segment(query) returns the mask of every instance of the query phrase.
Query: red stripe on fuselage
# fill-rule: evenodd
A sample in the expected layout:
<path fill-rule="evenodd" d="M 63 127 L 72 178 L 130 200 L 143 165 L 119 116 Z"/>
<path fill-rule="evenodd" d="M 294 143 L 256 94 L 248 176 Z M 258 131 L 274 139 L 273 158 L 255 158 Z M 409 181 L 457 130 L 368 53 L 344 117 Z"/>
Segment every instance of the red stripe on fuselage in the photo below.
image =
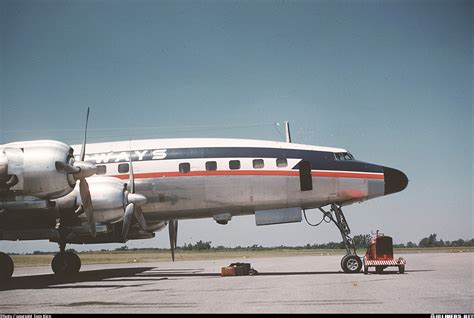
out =
<path fill-rule="evenodd" d="M 299 176 L 299 170 L 292 171 L 284 170 L 286 171 L 264 170 L 220 170 L 218 171 L 191 171 L 186 173 L 174 172 L 163 172 L 141 173 L 135 173 L 134 177 L 138 179 L 160 178 L 165 177 L 180 177 L 203 176 Z M 385 176 L 382 174 L 377 174 L 358 172 L 348 172 L 326 171 L 322 171 L 312 170 L 312 177 L 325 177 L 348 178 L 378 179 L 383 180 Z M 121 179 L 128 179 L 130 175 L 126 174 L 112 176 Z"/>
<path fill-rule="evenodd" d="M 354 178 L 375 179 L 384 179 L 384 175 L 382 173 L 380 174 L 367 173 L 359 172 L 355 173 L 351 172 L 347 172 L 327 171 L 316 171 L 312 170 L 312 176 L 315 177 L 327 177 L 348 178 Z"/>

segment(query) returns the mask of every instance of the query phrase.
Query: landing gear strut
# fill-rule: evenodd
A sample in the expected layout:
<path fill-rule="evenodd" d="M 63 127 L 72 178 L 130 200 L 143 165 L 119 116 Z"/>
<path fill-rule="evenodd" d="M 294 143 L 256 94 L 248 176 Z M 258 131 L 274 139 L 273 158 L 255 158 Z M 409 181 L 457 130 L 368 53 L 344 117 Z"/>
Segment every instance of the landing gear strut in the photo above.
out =
<path fill-rule="evenodd" d="M 10 256 L 2 252 L 0 252 L 0 281 L 4 281 L 7 280 L 12 277 L 13 272 L 14 270 L 14 264 Z"/>
<path fill-rule="evenodd" d="M 357 273 L 361 271 L 362 266 L 362 262 L 359 256 L 357 255 L 354 243 L 352 239 L 349 235 L 350 233 L 350 229 L 343 213 L 341 207 L 335 204 L 331 204 L 331 212 L 333 212 L 336 218 L 335 220 L 330 212 L 326 212 L 320 208 L 320 209 L 338 228 L 341 234 L 346 251 L 347 254 L 342 258 L 341 263 L 341 267 L 345 273 Z"/>
<path fill-rule="evenodd" d="M 54 256 L 51 265 L 52 269 L 55 274 L 75 274 L 79 272 L 81 265 L 81 261 L 78 255 L 72 252 L 66 252 L 65 249 L 66 243 L 60 243 L 60 252 Z"/>

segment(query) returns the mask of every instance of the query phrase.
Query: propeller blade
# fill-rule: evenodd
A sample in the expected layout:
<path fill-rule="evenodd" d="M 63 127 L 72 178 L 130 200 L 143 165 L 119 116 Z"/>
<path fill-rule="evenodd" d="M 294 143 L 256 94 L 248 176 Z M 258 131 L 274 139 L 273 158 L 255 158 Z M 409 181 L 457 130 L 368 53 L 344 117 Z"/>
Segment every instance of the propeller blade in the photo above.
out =
<path fill-rule="evenodd" d="M 78 216 L 84 213 L 85 211 L 84 212 L 84 207 L 81 205 L 77 207 L 74 213 L 75 213 L 76 216 Z"/>
<path fill-rule="evenodd" d="M 81 168 L 73 166 L 67 163 L 60 161 L 56 161 L 55 163 L 55 167 L 58 172 L 68 174 L 73 174 L 77 173 L 81 171 Z"/>
<path fill-rule="evenodd" d="M 135 210 L 134 208 L 134 213 L 136 220 L 137 220 L 140 227 L 143 231 L 146 231 L 147 227 L 147 224 L 143 214 L 142 209 L 138 206 L 136 206 Z"/>
<path fill-rule="evenodd" d="M 177 239 L 177 220 L 170 220 L 169 223 L 169 233 L 170 243 L 170 247 L 172 259 L 173 262 L 175 260 L 174 253 L 176 247 Z"/>
<path fill-rule="evenodd" d="M 130 191 L 131 193 L 135 193 L 135 185 L 133 169 L 132 158 L 132 153 L 130 149 L 129 160 L 129 175 Z"/>
<path fill-rule="evenodd" d="M 133 211 L 136 219 L 139 224 L 140 228 L 145 232 L 147 227 L 145 217 L 144 219 L 143 213 L 140 207 L 141 206 L 146 203 L 147 200 L 146 197 L 140 194 L 135 194 L 135 185 L 133 169 L 132 156 L 131 144 L 130 143 L 129 164 L 129 176 L 130 192 L 127 196 L 128 202 L 133 202 L 136 206 Z"/>
<path fill-rule="evenodd" d="M 175 223 L 175 228 L 174 230 L 175 236 L 174 240 L 175 248 L 177 247 L 177 243 L 178 229 L 178 220 L 175 220 L 174 225 Z"/>
<path fill-rule="evenodd" d="M 131 203 L 126 206 L 126 207 L 123 220 L 123 225 L 122 234 L 124 239 L 126 240 L 130 227 L 131 223 L 132 217 L 134 214 L 134 207 L 135 207 L 134 203 Z"/>
<path fill-rule="evenodd" d="M 84 161 L 85 156 L 85 152 L 87 136 L 87 130 L 89 115 L 90 108 L 88 106 L 86 118 L 85 129 L 84 138 L 81 150 L 80 159 L 80 161 Z"/>
<path fill-rule="evenodd" d="M 170 248 L 172 259 L 173 262 L 174 260 L 174 225 L 173 227 L 172 222 L 170 219 L 169 226 L 169 234 L 170 244 Z"/>
<path fill-rule="evenodd" d="M 85 179 L 81 179 L 79 185 L 81 199 L 84 210 L 91 228 L 92 235 L 95 237 L 96 235 L 96 231 L 94 218 L 93 213 L 92 202 L 88 184 L 86 180 Z"/>

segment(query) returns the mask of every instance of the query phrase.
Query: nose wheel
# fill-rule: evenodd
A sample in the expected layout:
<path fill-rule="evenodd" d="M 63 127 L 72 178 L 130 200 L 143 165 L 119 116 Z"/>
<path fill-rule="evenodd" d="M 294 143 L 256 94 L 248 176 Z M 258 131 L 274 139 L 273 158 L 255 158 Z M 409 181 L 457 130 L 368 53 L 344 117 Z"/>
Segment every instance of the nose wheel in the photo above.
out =
<path fill-rule="evenodd" d="M 359 273 L 362 267 L 362 261 L 357 255 L 349 254 L 343 257 L 341 261 L 341 267 L 345 273 Z"/>

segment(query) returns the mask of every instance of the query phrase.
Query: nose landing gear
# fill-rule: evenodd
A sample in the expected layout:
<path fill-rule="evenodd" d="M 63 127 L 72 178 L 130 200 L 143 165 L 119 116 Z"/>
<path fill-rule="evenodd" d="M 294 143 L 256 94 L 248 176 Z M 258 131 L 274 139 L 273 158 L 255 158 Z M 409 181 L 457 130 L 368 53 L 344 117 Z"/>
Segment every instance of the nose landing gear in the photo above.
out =
<path fill-rule="evenodd" d="M 341 207 L 335 204 L 331 204 L 331 208 L 330 212 L 326 212 L 321 208 L 319 208 L 337 227 L 340 231 L 347 254 L 341 259 L 341 266 L 342 270 L 346 273 L 357 273 L 361 271 L 362 267 L 362 263 L 361 258 L 357 255 L 355 246 L 353 241 L 349 234 L 350 234 L 350 229 L 343 213 Z M 332 211 L 335 214 L 335 220 L 332 215 Z"/>

